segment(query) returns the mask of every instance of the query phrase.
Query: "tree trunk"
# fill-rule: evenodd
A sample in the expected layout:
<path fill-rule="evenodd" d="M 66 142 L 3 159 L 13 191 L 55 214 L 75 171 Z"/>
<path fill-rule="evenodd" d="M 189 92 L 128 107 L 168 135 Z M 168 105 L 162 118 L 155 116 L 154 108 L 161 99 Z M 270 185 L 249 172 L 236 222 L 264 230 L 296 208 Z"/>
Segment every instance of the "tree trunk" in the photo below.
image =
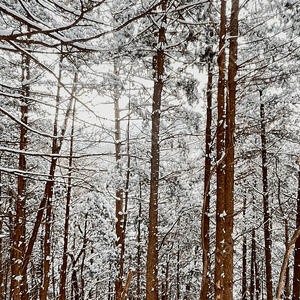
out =
<path fill-rule="evenodd" d="M 156 54 L 153 59 L 153 64 L 155 75 L 154 84 L 152 114 L 151 145 L 151 159 L 150 192 L 149 215 L 149 227 L 148 240 L 147 259 L 146 282 L 146 300 L 158 300 L 158 242 L 157 232 L 158 220 L 158 197 L 160 154 L 159 144 L 160 114 L 162 93 L 164 82 L 163 84 L 164 64 L 164 44 L 166 43 L 165 36 L 166 29 L 164 25 L 159 28 L 157 49 Z M 162 0 L 162 13 L 165 13 L 168 0 Z M 166 24 L 166 16 L 163 16 L 161 22 Z"/>
<path fill-rule="evenodd" d="M 275 168 L 277 180 L 278 182 L 277 194 L 279 206 L 284 222 L 285 232 L 285 243 L 286 249 L 287 249 L 289 242 L 289 234 L 288 221 L 286 216 L 285 215 L 283 206 L 282 208 L 281 197 L 281 181 L 280 177 L 278 173 L 278 161 L 277 157 L 275 161 L 276 163 L 276 168 Z M 288 300 L 290 295 L 290 289 L 289 284 L 290 278 L 289 271 L 289 267 L 287 266 L 285 281 L 285 285 L 283 295 L 284 293 L 284 299 Z"/>
<path fill-rule="evenodd" d="M 251 272 L 250 279 L 250 285 L 249 290 L 250 296 L 250 300 L 254 300 L 255 292 L 255 266 L 254 268 L 255 260 L 255 252 L 253 251 L 256 251 L 255 246 L 255 230 L 253 227 L 252 231 L 252 235 L 251 240 L 252 238 L 251 249 L 251 260 L 250 267 L 251 265 L 250 272 Z"/>
<path fill-rule="evenodd" d="M 289 243 L 286 248 L 286 252 L 284 257 L 282 265 L 279 279 L 276 291 L 276 299 L 280 299 L 281 297 L 281 292 L 283 284 L 285 274 L 289 259 L 290 254 L 292 250 L 292 248 L 295 243 L 297 239 L 300 235 L 300 227 L 298 227 L 294 233 Z"/>
<path fill-rule="evenodd" d="M 243 241 L 242 262 L 242 300 L 246 300 L 247 286 L 247 242 L 246 235 L 244 232 Z M 243 207 L 243 218 L 245 221 L 246 209 L 246 196 L 244 196 Z"/>
<path fill-rule="evenodd" d="M 84 300 L 85 298 L 85 287 L 84 272 L 84 268 L 86 256 L 87 241 L 88 243 L 87 236 L 87 215 L 86 213 L 85 220 L 84 230 L 83 245 L 83 256 L 81 264 L 80 274 L 81 280 L 81 299 Z"/>
<path fill-rule="evenodd" d="M 285 282 L 284 293 L 284 298 L 285 300 L 289 300 L 290 298 L 290 270 L 289 266 L 287 266 Z M 289 234 L 288 221 L 289 220 L 285 219 L 285 241 L 286 249 L 287 249 L 289 242 Z"/>
<path fill-rule="evenodd" d="M 121 187 L 116 191 L 115 215 L 117 220 L 116 225 L 116 235 L 117 237 L 116 246 L 119 252 L 119 256 L 117 264 L 118 275 L 115 284 L 115 288 L 116 300 L 121 300 L 122 296 L 123 285 L 124 263 L 125 241 L 124 222 L 123 199 L 123 191 Z M 115 89 L 114 98 L 115 125 L 115 154 L 117 166 L 118 170 L 120 170 L 121 148 L 121 135 L 120 116 L 119 101 L 120 95 L 117 90 L 118 90 L 117 86 Z M 116 64 L 116 62 L 114 62 L 114 73 L 117 77 L 119 73 Z"/>
<path fill-rule="evenodd" d="M 300 297 L 300 236 L 296 241 L 295 245 L 294 258 L 294 266 L 293 287 L 293 292 L 292 299 L 294 300 L 298 300 Z M 297 206 L 296 225 L 296 229 L 300 227 L 300 169 L 298 172 L 298 185 Z"/>
<path fill-rule="evenodd" d="M 139 181 L 139 207 L 138 220 L 137 239 L 137 283 L 137 299 L 140 300 L 141 298 L 141 230 L 142 210 L 142 188 L 141 181 Z"/>
<path fill-rule="evenodd" d="M 215 299 L 220 300 L 224 299 L 224 254 L 224 242 L 225 220 L 223 216 L 225 209 L 225 178 L 224 174 L 225 170 L 224 160 L 225 152 L 224 148 L 225 144 L 224 138 L 225 138 L 224 130 L 225 116 L 225 66 L 226 56 L 224 46 L 225 48 L 226 24 L 226 0 L 221 0 L 221 7 L 220 14 L 221 12 L 219 39 L 219 49 L 218 64 L 219 70 L 217 102 L 218 109 L 217 138 L 216 146 L 217 164 L 217 185 L 216 220 L 216 240 L 215 263 Z"/>
<path fill-rule="evenodd" d="M 269 211 L 268 185 L 268 171 L 267 167 L 266 132 L 265 124 L 266 124 L 264 105 L 262 102 L 260 105 L 261 129 L 261 140 L 262 148 L 261 152 L 262 158 L 262 167 L 263 189 L 263 200 L 264 222 L 264 229 L 265 251 L 265 256 L 266 278 L 267 300 L 272 300 L 272 283 L 271 260 L 271 228 L 270 230 L 271 223 L 271 219 Z M 260 91 L 260 99 L 262 96 L 262 91 Z"/>
<path fill-rule="evenodd" d="M 255 235 L 253 240 L 254 244 L 254 252 L 253 250 L 254 255 L 254 259 L 255 275 L 255 284 L 256 300 L 259 300 L 260 297 L 259 296 L 261 292 L 261 279 L 260 274 L 258 268 L 256 252 L 257 246 L 256 248 L 256 244 Z M 255 234 L 255 231 L 254 232 Z"/>
<path fill-rule="evenodd" d="M 238 26 L 239 4 L 239 0 L 232 0 L 230 27 L 229 63 L 228 68 L 228 95 L 226 109 L 226 115 L 225 150 L 226 154 L 225 159 L 225 216 L 224 253 L 224 299 L 229 300 L 233 300 L 233 265 L 234 243 L 232 236 L 233 232 L 234 193 L 234 149 L 235 143 L 234 139 L 235 125 L 235 114 L 236 92 L 237 59 L 238 45 L 237 36 L 238 38 Z"/>
<path fill-rule="evenodd" d="M 80 298 L 79 286 L 78 284 L 77 273 L 75 269 L 73 269 L 71 278 L 72 282 L 72 292 L 73 296 L 70 298 L 73 300 L 79 300 Z"/>
<path fill-rule="evenodd" d="M 50 243 L 51 225 L 52 205 L 50 197 L 47 201 L 45 226 L 44 247 L 43 271 L 43 284 L 42 286 L 40 300 L 47 300 L 48 291 L 50 282 L 50 251 L 51 247 Z"/>
<path fill-rule="evenodd" d="M 206 147 L 205 164 L 204 189 L 204 200 L 202 216 L 202 237 L 203 269 L 202 282 L 200 298 L 202 300 L 209 300 L 210 278 L 208 272 L 210 271 L 209 248 L 210 239 L 209 230 L 209 220 L 210 198 L 210 189 L 211 167 L 211 142 L 212 140 L 211 135 L 212 113 L 212 80 L 213 76 L 212 67 L 212 63 L 210 60 L 208 63 L 208 72 L 207 95 L 207 103 L 206 126 L 206 138 L 205 143 Z"/>
<path fill-rule="evenodd" d="M 69 160 L 68 171 L 68 184 L 67 188 L 66 207 L 65 217 L 64 232 L 64 241 L 63 256 L 61 268 L 60 273 L 60 293 L 59 300 L 66 300 L 66 288 L 67 266 L 67 253 L 68 249 L 69 231 L 70 206 L 72 189 L 72 178 L 73 156 L 73 150 L 74 134 L 75 112 L 76 101 L 74 98 L 73 107 L 73 111 L 71 131 L 70 144 Z M 75 73 L 74 82 L 75 84 L 78 80 L 78 73 Z M 76 89 L 74 88 L 72 96 L 75 96 Z"/>
<path fill-rule="evenodd" d="M 26 231 L 26 213 L 25 209 L 26 201 L 26 180 L 22 175 L 18 175 L 18 193 L 16 199 L 16 213 L 14 223 L 13 239 L 12 252 L 12 267 L 11 288 L 14 300 L 27 299 L 27 286 L 26 273 L 22 269 L 22 261 L 23 263 L 26 247 L 25 241 Z M 21 122 L 27 125 L 28 123 L 28 102 L 25 97 L 30 97 L 29 85 L 22 85 L 22 94 L 25 98 L 21 100 Z M 30 58 L 26 55 L 22 55 L 22 82 L 28 82 L 30 78 L 30 73 L 29 69 L 30 65 Z M 26 150 L 27 142 L 27 130 L 26 126 L 20 125 L 20 138 L 19 149 L 22 151 Z M 26 170 L 26 159 L 24 153 L 19 153 L 19 170 L 24 171 Z"/>

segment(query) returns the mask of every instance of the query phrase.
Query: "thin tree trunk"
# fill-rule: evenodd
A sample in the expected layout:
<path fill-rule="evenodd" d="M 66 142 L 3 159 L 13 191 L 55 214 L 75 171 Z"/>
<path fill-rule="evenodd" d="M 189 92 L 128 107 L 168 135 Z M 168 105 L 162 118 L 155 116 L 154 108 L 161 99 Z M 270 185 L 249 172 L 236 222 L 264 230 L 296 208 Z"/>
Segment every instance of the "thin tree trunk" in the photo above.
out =
<path fill-rule="evenodd" d="M 247 286 L 247 242 L 246 235 L 244 232 L 243 240 L 243 244 L 242 249 L 243 247 L 242 256 L 242 296 L 242 300 L 246 300 Z M 245 221 L 246 209 L 246 196 L 244 196 L 243 207 L 243 218 Z"/>
<path fill-rule="evenodd" d="M 279 279 L 276 291 L 276 299 L 280 299 L 281 297 L 281 292 L 283 284 L 285 274 L 289 259 L 290 253 L 291 255 L 292 248 L 295 243 L 297 239 L 300 235 L 300 227 L 298 227 L 294 233 L 293 236 L 286 249 L 286 252 L 283 261 L 282 265 Z"/>
<path fill-rule="evenodd" d="M 288 265 L 287 264 L 286 276 L 285 280 L 284 297 L 285 300 L 289 300 L 290 298 L 290 269 Z M 289 234 L 288 221 L 289 220 L 285 219 L 285 241 L 286 249 L 288 246 Z"/>
<path fill-rule="evenodd" d="M 84 273 L 84 267 L 86 255 L 87 241 L 87 215 L 86 213 L 86 218 L 84 228 L 83 246 L 83 258 L 82 258 L 80 274 L 81 280 L 81 299 L 83 300 L 85 299 L 84 294 L 85 296 L 85 283 L 84 276 L 83 271 Z"/>
<path fill-rule="evenodd" d="M 15 225 L 13 233 L 12 258 L 12 266 L 11 289 L 13 293 L 13 300 L 27 299 L 27 283 L 26 274 L 22 270 L 22 261 L 23 263 L 26 247 L 25 241 L 26 231 L 26 213 L 25 209 L 26 201 L 26 180 L 22 175 L 18 175 L 18 192 L 16 200 L 16 206 Z M 21 122 L 26 125 L 28 124 L 28 102 L 25 97 L 29 97 L 30 94 L 29 85 L 22 85 L 22 93 L 25 98 L 21 100 Z M 22 54 L 22 82 L 28 82 L 30 78 L 30 73 L 29 69 L 30 65 L 30 60 L 28 56 Z M 27 143 L 27 130 L 26 126 L 20 125 L 20 139 L 19 148 L 22 152 L 26 149 Z M 24 171 L 26 170 L 26 159 L 24 153 L 19 153 L 19 170 Z"/>
<path fill-rule="evenodd" d="M 210 198 L 211 157 L 211 143 L 212 139 L 211 135 L 212 113 L 212 82 L 213 76 L 212 67 L 212 63 L 210 60 L 208 63 L 208 71 L 207 94 L 207 103 L 206 126 L 206 139 L 205 143 L 206 147 L 205 164 L 204 189 L 204 202 L 202 216 L 202 227 L 201 229 L 202 237 L 203 269 L 202 282 L 200 298 L 202 300 L 209 300 L 210 282 L 210 278 L 209 274 L 210 269 L 209 246 L 210 241 L 209 228 L 209 220 Z"/>
<path fill-rule="evenodd" d="M 271 217 L 269 211 L 268 185 L 268 171 L 267 167 L 266 132 L 266 125 L 265 127 L 266 121 L 265 116 L 264 105 L 262 102 L 260 105 L 261 129 L 261 138 L 262 148 L 261 152 L 262 158 L 262 166 L 263 188 L 263 200 L 264 222 L 264 228 L 265 250 L 265 258 L 266 276 L 266 280 L 267 300 L 272 300 L 272 288 L 273 290 L 272 283 L 271 258 L 271 228 L 270 230 L 271 222 Z M 262 96 L 262 91 L 260 91 L 260 99 Z"/>
<path fill-rule="evenodd" d="M 132 278 L 134 276 L 135 272 L 134 270 L 129 270 L 124 288 L 122 292 L 122 296 L 121 300 L 125 300 L 129 289 Z"/>
<path fill-rule="evenodd" d="M 257 250 L 256 244 L 255 235 L 253 240 L 254 244 L 254 252 L 253 250 L 254 255 L 254 259 L 255 275 L 255 286 L 256 296 L 256 300 L 259 300 L 260 297 L 259 296 L 261 292 L 261 279 L 260 274 L 258 269 L 257 258 L 256 253 L 257 255 L 256 248 Z M 255 234 L 255 231 L 254 232 Z"/>
<path fill-rule="evenodd" d="M 64 241 L 63 256 L 61 268 L 60 273 L 60 293 L 59 300 L 66 300 L 66 288 L 67 266 L 67 253 L 68 249 L 69 231 L 70 206 L 72 189 L 72 179 L 73 157 L 73 144 L 74 140 L 75 112 L 76 101 L 74 98 L 73 107 L 73 111 L 71 131 L 70 144 L 69 160 L 68 171 L 68 183 L 67 187 L 66 206 L 65 218 L 64 231 Z M 76 84 L 78 80 L 78 74 L 76 71 L 74 78 L 74 84 Z M 73 92 L 75 97 L 76 88 L 75 88 Z"/>
<path fill-rule="evenodd" d="M 119 252 L 119 256 L 117 264 L 118 273 L 117 278 L 115 282 L 115 288 L 116 300 L 121 300 L 122 296 L 123 285 L 124 263 L 125 242 L 124 237 L 125 239 L 124 230 L 124 222 L 123 199 L 123 192 L 121 186 L 116 192 L 115 215 L 117 220 L 116 225 L 116 229 L 115 227 L 117 237 L 116 246 Z M 119 170 L 120 165 L 121 153 L 121 134 L 120 117 L 119 100 L 121 94 L 117 93 L 117 87 L 114 96 L 114 101 L 115 123 L 115 152 L 116 162 Z M 116 64 L 114 61 L 114 73 L 117 77 L 119 74 Z"/>
<path fill-rule="evenodd" d="M 229 300 L 233 300 L 233 265 L 234 243 L 232 236 L 233 230 L 234 194 L 234 149 L 235 143 L 234 139 L 235 125 L 236 85 L 237 66 L 236 61 L 237 61 L 238 43 L 237 39 L 238 34 L 239 0 L 232 0 L 231 8 L 230 31 L 229 59 L 228 72 L 228 95 L 226 109 L 226 126 L 225 149 L 226 153 L 225 160 L 225 216 L 224 253 L 224 299 Z"/>
<path fill-rule="evenodd" d="M 220 300 L 224 299 L 224 246 L 224 242 L 225 220 L 223 214 L 225 210 L 225 178 L 224 174 L 225 170 L 224 160 L 225 152 L 224 148 L 225 144 L 224 140 L 225 136 L 224 126 L 225 120 L 225 66 L 226 56 L 224 46 L 225 48 L 226 24 L 226 0 L 221 0 L 220 21 L 219 44 L 219 49 L 218 64 L 219 70 L 217 102 L 218 109 L 217 138 L 216 146 L 217 164 L 217 189 L 216 212 L 216 240 L 215 263 L 215 299 Z"/>
<path fill-rule="evenodd" d="M 276 168 L 275 168 L 278 185 L 277 194 L 279 206 L 284 222 L 285 230 L 285 243 L 286 249 L 287 249 L 289 242 L 289 234 L 288 221 L 285 215 L 284 210 L 282 206 L 281 199 L 281 180 L 279 175 L 278 174 L 278 161 L 277 157 L 275 161 L 276 163 Z M 290 291 L 289 282 L 290 278 L 289 273 L 289 267 L 287 267 L 286 274 L 284 292 L 283 291 L 284 297 L 284 299 L 288 300 L 290 295 Z"/>
<path fill-rule="evenodd" d="M 50 251 L 51 247 L 50 240 L 51 229 L 51 225 L 52 205 L 50 197 L 47 201 L 46 215 L 45 226 L 44 247 L 43 271 L 43 283 L 40 296 L 40 300 L 47 300 L 48 291 L 50 282 Z"/>
<path fill-rule="evenodd" d="M 294 300 L 298 300 L 300 297 L 300 236 L 296 241 L 295 245 L 294 258 L 294 266 L 293 287 L 293 292 L 292 299 Z M 300 169 L 298 172 L 298 185 L 297 206 L 296 225 L 296 229 L 300 227 Z M 300 162 L 298 158 L 298 160 L 298 165 Z"/>
<path fill-rule="evenodd" d="M 255 230 L 253 227 L 252 232 L 251 240 L 252 238 L 251 249 L 251 260 L 250 267 L 251 265 L 250 272 L 251 272 L 250 279 L 250 285 L 249 290 L 250 296 L 250 300 L 254 300 L 255 292 L 255 265 L 254 267 L 255 261 L 255 252 L 253 251 L 256 251 L 255 242 Z"/>
<path fill-rule="evenodd" d="M 73 296 L 70 298 L 74 300 L 79 300 L 80 295 L 78 281 L 77 277 L 77 273 L 75 269 L 73 269 L 72 274 L 71 281 L 72 279 L 72 290 Z"/>
<path fill-rule="evenodd" d="M 149 227 L 148 240 L 147 259 L 146 282 L 146 300 L 158 300 L 158 242 L 158 238 L 157 236 L 158 232 L 157 228 L 158 224 L 158 199 L 159 177 L 160 154 L 159 143 L 160 121 L 160 114 L 163 85 L 164 63 L 165 56 L 163 47 L 166 42 L 165 36 L 166 28 L 164 25 L 159 28 L 158 39 L 158 45 L 160 45 L 153 60 L 155 75 L 153 97 L 152 115 L 151 158 L 150 192 L 149 215 Z M 162 0 L 162 13 L 165 13 L 168 0 Z M 165 24 L 166 22 L 166 16 L 163 16 L 161 22 Z"/>
<path fill-rule="evenodd" d="M 137 245 L 138 243 L 137 250 L 137 299 L 141 300 L 141 229 L 142 209 L 142 203 L 141 205 L 142 197 L 142 188 L 141 181 L 139 181 L 139 209 L 138 218 Z"/>

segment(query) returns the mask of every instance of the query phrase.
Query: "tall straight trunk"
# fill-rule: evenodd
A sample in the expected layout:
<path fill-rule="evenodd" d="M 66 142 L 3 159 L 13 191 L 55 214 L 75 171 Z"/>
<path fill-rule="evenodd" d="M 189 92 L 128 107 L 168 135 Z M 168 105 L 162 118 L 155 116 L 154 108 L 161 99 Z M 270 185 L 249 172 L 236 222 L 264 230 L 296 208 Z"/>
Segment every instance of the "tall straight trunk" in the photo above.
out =
<path fill-rule="evenodd" d="M 277 188 L 277 196 L 280 210 L 284 221 L 285 233 L 285 242 L 286 250 L 288 249 L 289 243 L 289 234 L 288 221 L 286 216 L 285 215 L 284 210 L 282 206 L 281 199 L 281 181 L 280 177 L 278 173 L 278 159 L 276 159 L 276 175 L 278 183 Z M 284 292 L 283 290 L 284 299 L 288 300 L 290 295 L 290 287 L 289 283 L 290 279 L 289 266 L 287 265 L 285 281 Z"/>
<path fill-rule="evenodd" d="M 206 138 L 205 142 L 206 148 L 205 163 L 204 188 L 204 200 L 202 216 L 202 226 L 201 230 L 202 234 L 202 239 L 203 267 L 202 284 L 201 289 L 200 300 L 209 300 L 210 282 L 210 278 L 209 274 L 210 269 L 209 248 L 210 239 L 209 230 L 209 221 L 210 199 L 210 189 L 211 167 L 211 146 L 212 136 L 211 132 L 212 118 L 212 82 L 213 76 L 212 67 L 212 63 L 210 60 L 208 63 L 208 71 L 207 94 L 207 102 L 206 125 Z"/>
<path fill-rule="evenodd" d="M 142 185 L 140 180 L 139 182 L 139 207 L 138 220 L 137 239 L 137 283 L 137 299 L 140 300 L 141 298 L 141 230 L 142 210 Z"/>
<path fill-rule="evenodd" d="M 258 271 L 258 267 L 256 257 L 256 253 L 257 249 L 256 244 L 255 230 L 253 227 L 252 231 L 252 235 L 251 240 L 252 240 L 251 245 L 251 271 L 250 290 L 250 300 L 255 300 L 253 299 L 259 300 L 260 288 L 260 275 Z"/>
<path fill-rule="evenodd" d="M 40 300 L 46 300 L 47 298 L 50 281 L 50 253 L 51 246 L 50 242 L 51 228 L 52 203 L 50 198 L 47 199 L 46 210 L 45 230 L 44 241 L 44 247 L 43 268 L 43 284 L 41 290 L 40 296 Z"/>
<path fill-rule="evenodd" d="M 299 236 L 295 243 L 294 258 L 294 265 L 293 286 L 293 292 L 292 299 L 294 300 L 298 300 L 300 297 L 300 238 Z M 297 206 L 296 225 L 296 229 L 300 227 L 300 170 L 298 172 L 298 185 Z M 300 162 L 298 158 L 298 164 L 300 164 Z M 299 166 L 300 169 L 300 165 Z"/>
<path fill-rule="evenodd" d="M 86 214 L 85 217 L 84 233 L 83 242 L 83 257 L 81 263 L 80 273 L 81 289 L 81 299 L 84 300 L 85 298 L 85 287 L 84 272 L 84 268 L 86 256 L 86 251 L 88 239 L 87 238 L 87 218 L 88 214 Z"/>
<path fill-rule="evenodd" d="M 266 280 L 267 300 L 273 300 L 272 291 L 273 290 L 272 283 L 271 258 L 271 228 L 270 230 L 271 223 L 271 219 L 269 211 L 268 183 L 268 175 L 267 160 L 266 129 L 266 123 L 264 105 L 262 102 L 260 105 L 261 130 L 261 140 L 262 148 L 261 152 L 262 160 L 262 167 L 263 189 L 263 200 L 264 222 L 264 229 L 265 251 L 265 260 L 266 276 Z M 262 91 L 260 91 L 260 99 L 262 96 Z"/>
<path fill-rule="evenodd" d="M 162 91 L 163 89 L 164 61 L 165 57 L 164 50 L 166 27 L 164 26 L 160 26 L 158 34 L 158 41 L 156 54 L 153 59 L 153 65 L 155 74 L 154 83 L 152 113 L 151 146 L 151 164 L 150 187 L 149 219 L 148 246 L 147 252 L 146 283 L 146 300 L 158 300 L 158 238 L 157 236 L 158 232 L 157 228 L 158 224 L 158 199 L 159 177 L 160 156 L 159 141 L 161 106 Z M 168 0 L 162 0 L 162 13 L 165 13 Z M 161 20 L 162 25 L 166 23 L 166 16 L 164 15 Z"/>
<path fill-rule="evenodd" d="M 255 255 L 254 251 L 256 250 L 255 247 L 255 230 L 253 227 L 251 237 L 252 240 L 251 245 L 251 255 L 250 270 L 251 274 L 250 275 L 250 285 L 249 290 L 250 296 L 250 300 L 254 300 L 255 292 L 255 269 L 254 265 L 255 261 L 254 262 Z"/>
<path fill-rule="evenodd" d="M 128 112 L 127 130 L 126 134 L 127 152 L 127 160 L 126 181 L 125 185 L 124 202 L 123 224 L 123 233 L 122 237 L 123 241 L 123 245 L 121 249 L 121 256 L 122 262 L 124 265 L 125 244 L 126 228 L 127 224 L 128 208 L 129 190 L 131 161 L 130 150 L 130 111 L 131 109 L 130 104 L 130 100 L 129 98 L 128 108 L 129 114 Z M 132 270 L 128 270 L 127 278 L 125 283 L 122 287 L 122 292 L 121 299 L 124 300 L 127 296 L 128 289 L 129 289 L 132 278 L 136 272 Z"/>
<path fill-rule="evenodd" d="M 12 265 L 11 288 L 14 300 L 27 299 L 27 286 L 26 273 L 22 272 L 22 262 L 23 262 L 26 249 L 25 239 L 26 233 L 26 207 L 25 209 L 26 201 L 26 180 L 22 175 L 18 175 L 18 191 L 16 199 L 16 213 L 14 223 L 12 254 Z M 26 99 L 30 94 L 29 86 L 22 84 L 22 94 L 24 97 L 21 101 L 21 122 L 25 124 L 20 126 L 20 138 L 19 149 L 22 151 L 26 150 L 27 142 L 27 130 L 26 126 L 28 123 L 28 102 Z M 22 55 L 22 82 L 28 82 L 30 78 L 30 58 L 26 55 Z M 21 153 L 19 155 L 19 170 L 26 171 L 26 161 L 25 154 Z"/>
<path fill-rule="evenodd" d="M 225 66 L 226 58 L 225 49 L 226 23 L 226 0 L 221 0 L 221 7 L 220 14 L 221 12 L 219 39 L 219 46 L 218 65 L 219 69 L 217 101 L 217 111 L 218 115 L 216 148 L 217 162 L 217 189 L 216 212 L 216 240 L 215 263 L 215 299 L 218 300 L 224 299 L 224 253 L 224 243 L 225 219 L 223 215 L 225 208 L 225 175 L 224 177 L 225 169 L 224 161 L 225 151 L 225 140 L 224 142 L 225 134 L 224 128 L 225 122 L 225 87 L 226 83 L 225 78 Z"/>
<path fill-rule="evenodd" d="M 290 270 L 289 266 L 287 266 L 286 273 L 285 283 L 284 292 L 284 299 L 286 300 L 290 299 Z M 285 243 L 286 249 L 288 248 L 289 240 L 289 234 L 288 221 L 289 220 L 285 219 Z"/>
<path fill-rule="evenodd" d="M 242 300 L 246 300 L 247 296 L 246 294 L 247 292 L 247 241 L 245 232 L 243 237 L 242 254 Z M 244 196 L 243 207 L 243 218 L 245 221 L 246 209 L 246 196 Z"/>
<path fill-rule="evenodd" d="M 72 124 L 71 128 L 70 147 L 69 155 L 68 174 L 68 183 L 67 187 L 66 206 L 65 218 L 64 231 L 64 241 L 63 254 L 62 263 L 60 271 L 60 293 L 59 300 L 66 300 L 66 288 L 67 266 L 67 254 L 68 250 L 69 232 L 70 205 L 71 201 L 72 185 L 72 179 L 73 157 L 73 148 L 74 138 L 75 116 L 75 111 L 76 101 L 74 98 L 73 105 Z M 78 74 L 76 71 L 74 79 L 74 84 L 76 84 L 78 80 Z M 72 93 L 73 97 L 76 91 L 76 87 L 75 86 Z"/>
<path fill-rule="evenodd" d="M 117 222 L 115 227 L 117 239 L 116 246 L 119 252 L 118 256 L 117 267 L 118 273 L 117 278 L 115 282 L 115 288 L 116 300 L 121 300 L 122 296 L 123 285 L 124 263 L 125 242 L 124 225 L 123 197 L 123 191 L 121 187 L 116 191 L 115 215 Z M 120 94 L 115 90 L 114 99 L 115 125 L 115 154 L 117 166 L 119 167 L 121 156 L 121 136 L 120 115 L 119 102 Z M 119 74 L 116 64 L 116 62 L 114 62 L 114 73 L 117 77 Z"/>
<path fill-rule="evenodd" d="M 229 300 L 233 300 L 233 265 L 234 243 L 232 236 L 233 230 L 234 194 L 234 153 L 235 143 L 234 139 L 235 125 L 236 88 L 237 63 L 238 43 L 238 33 L 239 0 L 232 0 L 230 24 L 229 62 L 228 69 L 228 93 L 226 109 L 226 116 L 225 149 L 226 153 L 225 158 L 225 212 L 226 215 L 225 220 L 224 251 L 224 299 Z"/>
<path fill-rule="evenodd" d="M 258 266 L 256 252 L 257 247 L 256 246 L 256 241 L 254 236 L 254 252 L 253 250 L 254 255 L 254 259 L 255 275 L 255 284 L 256 300 L 259 300 L 261 291 L 261 275 L 259 271 Z M 255 231 L 254 232 L 255 234 Z"/>

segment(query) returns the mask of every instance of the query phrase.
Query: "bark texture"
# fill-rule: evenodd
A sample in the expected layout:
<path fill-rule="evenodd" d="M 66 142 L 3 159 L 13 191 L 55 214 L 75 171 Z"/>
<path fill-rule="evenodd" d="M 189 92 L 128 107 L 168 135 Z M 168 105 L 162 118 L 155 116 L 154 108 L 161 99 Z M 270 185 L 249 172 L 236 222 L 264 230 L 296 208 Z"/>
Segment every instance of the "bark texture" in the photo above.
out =
<path fill-rule="evenodd" d="M 264 222 L 264 230 L 265 252 L 265 260 L 266 276 L 266 280 L 267 300 L 272 300 L 272 288 L 273 290 L 272 283 L 271 256 L 271 218 L 269 210 L 268 184 L 268 179 L 267 156 L 267 152 L 266 131 L 266 127 L 265 110 L 264 105 L 262 102 L 260 106 L 261 130 L 261 142 L 262 148 L 261 152 L 262 162 L 262 167 L 263 189 L 263 200 Z M 262 97 L 262 91 L 260 91 L 260 97 Z"/>
<path fill-rule="evenodd" d="M 293 292 L 292 299 L 294 300 L 298 300 L 300 297 L 300 239 L 299 237 L 296 241 L 295 245 L 294 258 L 294 267 L 293 286 Z M 300 171 L 298 171 L 298 187 L 297 206 L 296 226 L 298 229 L 300 226 Z"/>
<path fill-rule="evenodd" d="M 117 278 L 115 284 L 115 288 L 116 300 L 122 299 L 123 282 L 124 268 L 124 263 L 125 241 L 124 222 L 123 199 L 123 191 L 121 187 L 116 191 L 115 215 L 117 220 L 116 225 L 116 234 L 117 238 L 116 245 L 119 251 L 119 256 L 117 264 L 118 273 Z M 119 170 L 120 170 L 119 166 L 121 157 L 121 137 L 120 116 L 119 101 L 120 95 L 116 87 L 114 95 L 114 101 L 115 123 L 115 150 L 116 162 Z M 114 63 L 114 73 L 116 76 L 120 75 L 115 61 Z"/>
<path fill-rule="evenodd" d="M 239 0 L 232 0 L 230 24 L 229 64 L 228 67 L 228 93 L 226 109 L 226 116 L 225 149 L 225 207 L 225 215 L 224 254 L 224 299 L 229 300 L 233 300 L 233 265 L 234 243 L 232 236 L 233 232 L 234 195 L 234 149 L 235 143 L 234 139 L 235 125 L 236 87 L 237 63 L 236 65 L 238 50 L 238 43 L 237 39 L 238 35 Z"/>
<path fill-rule="evenodd" d="M 156 54 L 153 59 L 153 65 L 155 74 L 154 81 L 154 86 L 152 110 L 152 122 L 151 145 L 151 165 L 150 192 L 149 215 L 149 226 L 148 241 L 146 275 L 146 300 L 158 300 L 158 242 L 158 232 L 157 228 L 158 224 L 158 199 L 159 177 L 160 154 L 159 143 L 161 99 L 162 97 L 163 84 L 164 66 L 164 58 L 165 56 L 163 47 L 166 41 L 165 36 L 166 30 L 165 26 L 161 26 L 159 29 Z M 168 1 L 164 0 L 162 3 L 162 11 L 165 13 Z M 166 16 L 164 15 L 161 20 L 162 24 L 166 24 Z"/>
<path fill-rule="evenodd" d="M 225 210 L 225 166 L 224 162 L 225 152 L 225 132 L 224 128 L 225 122 L 225 67 L 226 57 L 225 52 L 226 20 L 226 0 L 221 0 L 221 16 L 219 38 L 219 48 L 218 65 L 219 69 L 217 102 L 218 110 L 217 137 L 216 147 L 217 153 L 217 192 L 216 215 L 216 240 L 215 263 L 215 299 L 218 300 L 224 299 L 224 257 L 223 255 L 224 245 L 223 238 L 224 240 L 225 220 L 223 213 Z"/>
<path fill-rule="evenodd" d="M 210 271 L 209 248 L 210 239 L 209 232 L 209 219 L 210 197 L 210 189 L 211 167 L 211 143 L 212 139 L 211 135 L 212 115 L 212 80 L 213 76 L 212 69 L 212 64 L 209 60 L 208 67 L 208 72 L 207 95 L 206 132 L 206 138 L 205 142 L 206 148 L 205 164 L 204 187 L 204 194 L 202 216 L 202 237 L 203 267 L 202 284 L 200 298 L 202 300 L 209 300 L 210 282 L 210 278 L 208 272 Z"/>

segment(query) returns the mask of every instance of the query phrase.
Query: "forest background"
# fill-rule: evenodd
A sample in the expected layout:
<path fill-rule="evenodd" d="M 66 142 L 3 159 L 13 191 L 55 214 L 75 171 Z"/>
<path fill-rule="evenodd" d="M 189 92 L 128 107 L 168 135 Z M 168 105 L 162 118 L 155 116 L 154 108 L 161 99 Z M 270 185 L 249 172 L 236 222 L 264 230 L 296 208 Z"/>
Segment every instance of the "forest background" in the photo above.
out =
<path fill-rule="evenodd" d="M 188 299 L 300 299 L 300 256 L 299 87 L 299 45 L 300 1 L 291 0 L 255 1 L 197 0 L 98 0 L 1 0 L 0 8 L 0 299 L 75 299 L 145 299 L 149 300 Z"/>

